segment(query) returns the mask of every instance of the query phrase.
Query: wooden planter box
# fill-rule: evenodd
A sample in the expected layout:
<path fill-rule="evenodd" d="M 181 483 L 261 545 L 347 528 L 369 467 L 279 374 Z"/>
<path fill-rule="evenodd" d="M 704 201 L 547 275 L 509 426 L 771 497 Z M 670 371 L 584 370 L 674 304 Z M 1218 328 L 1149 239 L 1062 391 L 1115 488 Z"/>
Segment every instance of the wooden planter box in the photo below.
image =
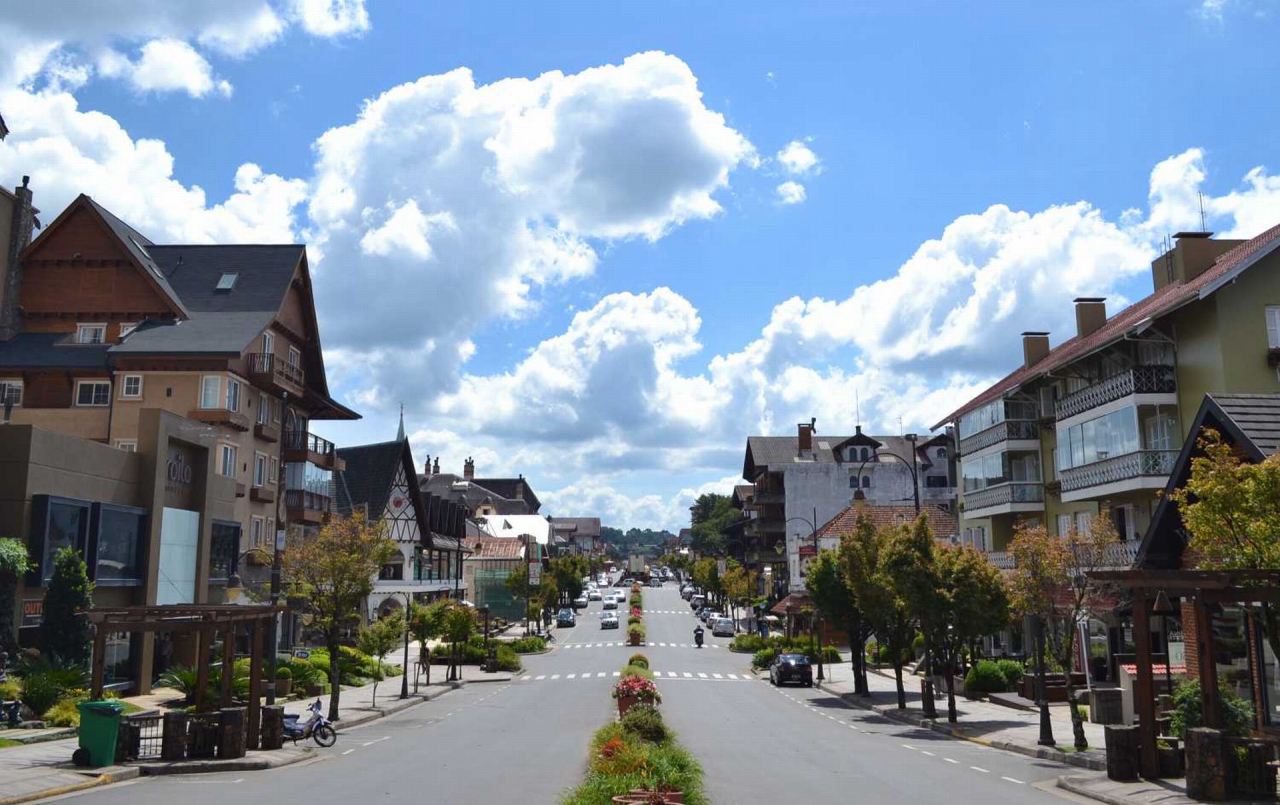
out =
<path fill-rule="evenodd" d="M 629 642 L 629 646 L 639 646 L 641 643 L 641 635 L 634 633 L 628 634 Z"/>
<path fill-rule="evenodd" d="M 639 703 L 638 697 L 634 696 L 624 696 L 617 699 L 618 708 L 620 717 L 624 716 L 629 709 Z"/>

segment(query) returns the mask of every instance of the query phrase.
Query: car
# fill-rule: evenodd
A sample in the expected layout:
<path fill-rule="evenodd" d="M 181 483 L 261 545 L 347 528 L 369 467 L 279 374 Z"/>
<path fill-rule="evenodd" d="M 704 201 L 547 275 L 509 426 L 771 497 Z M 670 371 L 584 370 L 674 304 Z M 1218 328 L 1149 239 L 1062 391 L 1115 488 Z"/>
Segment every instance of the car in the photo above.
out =
<path fill-rule="evenodd" d="M 720 618 L 713 622 L 712 635 L 719 637 L 730 637 L 734 636 L 735 632 L 734 624 L 732 620 L 728 618 Z"/>
<path fill-rule="evenodd" d="M 589 601 L 598 601 L 602 600 L 603 596 L 599 590 L 594 588 L 589 591 L 587 595 Z"/>
<path fill-rule="evenodd" d="M 655 587 L 659 588 L 663 586 L 663 581 L 659 578 L 655 577 L 649 581 L 649 587 Z"/>
<path fill-rule="evenodd" d="M 681 597 L 686 601 L 690 600 L 696 591 L 692 585 L 685 585 L 681 590 Z"/>
<path fill-rule="evenodd" d="M 709 626 L 721 617 L 721 613 L 708 609 L 704 614 L 701 619 L 705 625 Z"/>
<path fill-rule="evenodd" d="M 602 606 L 604 610 L 616 610 L 618 607 L 618 603 L 616 599 L 611 597 L 604 599 Z"/>
<path fill-rule="evenodd" d="M 697 611 L 707 605 L 706 602 L 705 596 L 699 595 L 694 595 L 689 599 L 690 605 L 692 610 Z"/>
<path fill-rule="evenodd" d="M 616 629 L 620 628 L 620 622 L 616 613 L 610 612 L 601 613 L 600 624 L 601 629 Z"/>
<path fill-rule="evenodd" d="M 770 682 L 775 686 L 779 686 L 788 682 L 798 682 L 807 687 L 813 687 L 813 679 L 812 666 L 807 656 L 803 654 L 786 653 L 778 656 L 770 666 Z"/>
<path fill-rule="evenodd" d="M 568 627 L 576 625 L 576 617 L 572 609 L 568 608 L 563 608 L 557 613 L 556 623 L 558 627 Z"/>
<path fill-rule="evenodd" d="M 578 609 L 587 608 L 589 605 L 589 600 L 586 594 L 582 594 L 573 601 L 573 608 Z"/>
<path fill-rule="evenodd" d="M 620 602 L 627 599 L 627 592 L 620 588 L 616 588 L 613 593 L 614 598 Z"/>
<path fill-rule="evenodd" d="M 700 621 L 704 620 L 706 614 L 710 612 L 710 607 L 703 606 L 698 608 L 695 612 L 695 617 Z"/>

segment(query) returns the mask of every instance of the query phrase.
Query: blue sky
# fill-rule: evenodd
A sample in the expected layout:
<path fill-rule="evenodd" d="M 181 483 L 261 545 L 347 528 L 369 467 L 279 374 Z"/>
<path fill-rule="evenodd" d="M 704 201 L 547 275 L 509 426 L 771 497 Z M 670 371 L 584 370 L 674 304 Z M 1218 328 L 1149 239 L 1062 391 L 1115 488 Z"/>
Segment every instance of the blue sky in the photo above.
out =
<path fill-rule="evenodd" d="M 1016 360 L 1018 331 L 1034 325 L 1067 335 L 1072 295 L 1108 295 L 1113 308 L 1149 292 L 1146 266 L 1165 233 L 1198 225 L 1198 192 L 1204 193 L 1212 230 L 1249 236 L 1280 219 L 1280 183 L 1271 177 L 1280 120 L 1264 79 L 1277 75 L 1277 4 L 1268 0 L 1051 4 L 767 3 L 402 3 L 349 0 L 232 0 L 171 6 L 144 2 L 50 3 L 0 16 L 0 33 L 19 46 L 0 66 L 0 110 L 14 132 L 0 147 L 0 179 L 10 186 L 28 172 L 46 211 L 86 191 L 157 240 L 305 240 L 312 252 L 331 378 L 338 393 L 367 416 L 359 425 L 317 428 L 343 444 L 391 437 L 403 401 L 417 455 L 439 454 L 448 468 L 475 454 L 482 473 L 526 473 L 557 515 L 598 514 L 617 525 L 679 525 L 692 493 L 721 488 L 739 472 L 747 433 L 783 433 L 813 415 L 827 434 L 851 430 L 857 393 L 864 423 L 880 432 L 928 427 Z"/>

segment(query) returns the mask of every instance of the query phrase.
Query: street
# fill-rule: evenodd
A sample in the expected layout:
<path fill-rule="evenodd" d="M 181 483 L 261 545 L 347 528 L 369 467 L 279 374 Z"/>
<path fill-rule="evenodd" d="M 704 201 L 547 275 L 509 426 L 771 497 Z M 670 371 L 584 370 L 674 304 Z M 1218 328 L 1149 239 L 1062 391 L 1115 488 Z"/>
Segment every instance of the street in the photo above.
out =
<path fill-rule="evenodd" d="M 340 732 L 337 745 L 302 763 L 275 771 L 149 778 L 89 791 L 73 798 L 88 803 L 134 803 L 138 801 L 180 801 L 189 805 L 224 802 L 230 797 L 252 802 L 302 803 L 319 797 L 336 802 L 417 801 L 477 804 L 508 802 L 552 803 L 584 773 L 589 735 L 616 713 L 609 692 L 618 671 L 635 648 L 622 645 L 624 632 L 598 629 L 599 602 L 592 602 L 575 627 L 560 629 L 553 652 L 524 658 L 525 671 L 508 683 L 478 683 L 370 725 Z M 728 652 L 729 639 L 707 636 L 707 648 L 693 648 L 694 619 L 674 584 L 644 591 L 650 644 L 643 648 L 659 678 L 665 718 L 705 768 L 708 795 L 715 803 L 839 802 L 855 794 L 860 802 L 955 802 L 1014 803 L 1062 801 L 1031 785 L 1063 774 L 1062 767 L 893 723 L 866 711 L 855 709 L 815 688 L 774 688 L 749 673 L 749 655 Z M 385 686 L 392 697 L 399 688 L 393 679 Z M 468 679 L 480 676 L 474 668 L 465 669 Z"/>

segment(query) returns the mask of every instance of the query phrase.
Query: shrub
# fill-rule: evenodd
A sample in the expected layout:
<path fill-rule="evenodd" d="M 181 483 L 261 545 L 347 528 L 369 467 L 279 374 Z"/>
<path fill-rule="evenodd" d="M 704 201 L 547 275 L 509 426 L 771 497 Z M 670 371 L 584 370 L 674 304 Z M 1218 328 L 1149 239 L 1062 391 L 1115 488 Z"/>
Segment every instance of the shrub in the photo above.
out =
<path fill-rule="evenodd" d="M 11 701 L 16 700 L 21 698 L 20 692 L 20 688 L 17 681 L 11 680 L 10 681 L 0 682 L 0 702 Z"/>
<path fill-rule="evenodd" d="M 633 625 L 642 623 L 642 619 L 635 615 L 631 615 L 628 619 L 628 624 Z"/>
<path fill-rule="evenodd" d="M 752 660 L 752 667 L 758 669 L 768 668 L 777 656 L 778 650 L 774 648 L 764 648 L 754 653 Z"/>
<path fill-rule="evenodd" d="M 911 646 L 911 651 L 917 655 L 922 655 L 924 650 L 924 638 L 923 634 L 917 632 L 912 641 Z"/>
<path fill-rule="evenodd" d="M 60 699 L 44 713 L 43 719 L 49 726 L 58 727 L 80 727 L 80 716 L 77 705 L 81 698 L 69 697 Z"/>
<path fill-rule="evenodd" d="M 509 642 L 511 649 L 517 653 L 538 653 L 546 650 L 546 640 L 539 636 L 529 636 L 521 637 Z"/>
<path fill-rule="evenodd" d="M 644 625 L 641 623 L 636 623 L 629 626 L 627 631 L 629 636 L 634 635 L 638 635 L 640 639 L 644 639 L 646 632 Z"/>
<path fill-rule="evenodd" d="M 621 673 L 622 677 L 632 676 L 650 679 L 654 679 L 654 674 L 646 667 L 634 665 L 627 665 Z"/>
<path fill-rule="evenodd" d="M 1201 688 L 1198 680 L 1192 679 L 1184 681 L 1177 686 L 1173 695 L 1173 710 L 1171 714 L 1170 732 L 1175 736 L 1184 738 L 1187 729 L 1203 726 L 1202 699 Z M 1226 687 L 1220 687 L 1220 696 L 1223 726 L 1230 735 L 1244 736 L 1249 734 L 1253 720 L 1253 712 L 1251 704 L 1237 696 L 1234 692 Z"/>
<path fill-rule="evenodd" d="M 642 667 L 647 669 L 651 666 L 648 659 L 643 653 L 635 653 L 628 659 L 628 665 L 633 665 Z"/>
<path fill-rule="evenodd" d="M 743 633 L 735 636 L 730 644 L 730 650 L 738 652 L 753 653 L 767 647 L 769 642 L 764 638 L 757 634 L 751 633 Z"/>
<path fill-rule="evenodd" d="M 1006 679 L 995 662 L 985 660 L 973 665 L 964 680 L 964 693 L 971 698 L 976 698 L 989 693 L 1005 691 Z"/>
<path fill-rule="evenodd" d="M 684 802 L 690 805 L 706 805 L 707 800 L 702 787 L 702 770 L 690 754 L 671 737 L 663 744 L 650 743 L 624 728 L 620 722 L 599 729 L 593 737 L 590 769 L 584 782 L 561 799 L 561 805 L 600 805 L 611 803 L 613 797 L 626 794 L 633 789 L 659 787 L 684 791 Z"/>
<path fill-rule="evenodd" d="M 288 668 L 292 678 L 299 687 L 304 687 L 314 685 L 322 685 L 327 681 L 324 673 L 306 660 L 292 660 L 286 664 L 278 666 L 278 670 Z"/>
<path fill-rule="evenodd" d="M 284 666 L 278 666 L 275 675 L 277 680 L 284 679 L 292 679 L 293 675 L 291 668 L 286 665 Z"/>
<path fill-rule="evenodd" d="M 51 674 L 36 673 L 28 675 L 23 678 L 23 692 L 21 698 L 25 705 L 30 709 L 37 719 L 41 718 L 58 700 L 64 694 L 64 689 Z"/>
<path fill-rule="evenodd" d="M 613 699 L 619 699 L 629 696 L 634 696 L 641 702 L 655 704 L 661 702 L 661 697 L 653 681 L 639 676 L 628 676 L 623 678 L 613 687 L 612 694 Z"/>
<path fill-rule="evenodd" d="M 1025 672 L 1023 664 L 1015 660 L 1007 659 L 996 660 L 996 665 L 1004 678 L 1005 682 L 1005 690 L 1010 691 L 1016 690 L 1021 685 Z"/>
<path fill-rule="evenodd" d="M 627 711 L 621 720 L 621 725 L 626 732 L 633 734 L 644 741 L 655 744 L 662 744 L 667 742 L 670 736 L 660 713 L 657 708 L 650 705 L 636 705 Z"/>

